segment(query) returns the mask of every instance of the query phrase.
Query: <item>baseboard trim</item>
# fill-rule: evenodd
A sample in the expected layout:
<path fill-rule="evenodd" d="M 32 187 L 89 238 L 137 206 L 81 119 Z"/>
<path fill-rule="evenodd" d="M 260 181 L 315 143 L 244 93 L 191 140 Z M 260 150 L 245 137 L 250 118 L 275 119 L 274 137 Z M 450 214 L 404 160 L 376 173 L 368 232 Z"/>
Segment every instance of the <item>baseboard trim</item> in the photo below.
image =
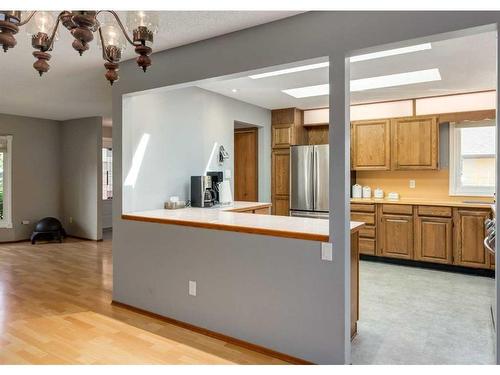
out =
<path fill-rule="evenodd" d="M 263 346 L 258 345 L 213 331 L 194 325 L 158 314 L 139 308 L 120 302 L 112 300 L 111 304 L 118 307 L 122 308 L 144 315 L 187 329 L 198 333 L 224 341 L 244 348 L 256 352 L 275 358 L 282 360 L 291 364 L 302 365 L 310 365 L 314 363 L 295 357 L 263 347 Z"/>
<path fill-rule="evenodd" d="M 366 260 L 376 262 L 400 265 L 421 268 L 437 270 L 455 273 L 457 273 L 495 278 L 495 270 L 487 269 L 476 268 L 472 268 L 454 265 L 434 263 L 411 260 L 391 258 L 377 256 L 364 254 L 360 254 L 360 260 Z"/>

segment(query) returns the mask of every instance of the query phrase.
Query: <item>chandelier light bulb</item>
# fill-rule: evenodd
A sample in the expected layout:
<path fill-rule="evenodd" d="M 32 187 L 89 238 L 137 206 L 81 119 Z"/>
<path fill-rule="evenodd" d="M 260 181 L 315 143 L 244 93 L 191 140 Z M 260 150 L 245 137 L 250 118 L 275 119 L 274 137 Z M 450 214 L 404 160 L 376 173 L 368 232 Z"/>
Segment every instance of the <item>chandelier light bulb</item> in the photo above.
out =
<path fill-rule="evenodd" d="M 131 33 L 132 32 L 140 27 L 144 27 L 154 34 L 158 33 L 159 27 L 159 21 L 158 12 L 154 11 L 131 11 L 127 13 L 127 27 Z"/>
<path fill-rule="evenodd" d="M 45 11 L 38 11 L 33 17 L 33 18 L 27 25 L 26 29 L 27 33 L 31 35 L 35 35 L 39 33 L 44 33 L 48 35 L 51 33 L 54 28 L 56 23 L 56 19 L 51 12 Z"/>

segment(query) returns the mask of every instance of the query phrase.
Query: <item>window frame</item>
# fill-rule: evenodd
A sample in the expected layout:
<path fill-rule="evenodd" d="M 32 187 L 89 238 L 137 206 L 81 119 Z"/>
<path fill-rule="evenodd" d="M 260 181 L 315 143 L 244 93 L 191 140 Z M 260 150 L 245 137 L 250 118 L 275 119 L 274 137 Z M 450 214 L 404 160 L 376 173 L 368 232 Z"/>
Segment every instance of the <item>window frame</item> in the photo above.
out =
<path fill-rule="evenodd" d="M 4 156 L 3 187 L 3 219 L 0 219 L 0 228 L 9 229 L 13 228 L 12 221 L 12 139 L 13 139 L 12 135 L 2 135 L 1 138 L 6 138 L 7 142 L 7 151 Z"/>
<path fill-rule="evenodd" d="M 476 187 L 466 186 L 462 186 L 460 183 L 460 175 L 461 167 L 460 165 L 461 149 L 460 129 L 467 128 L 491 126 L 496 127 L 496 120 L 484 120 L 482 121 L 474 121 L 458 123 L 450 123 L 449 128 L 449 137 L 450 157 L 449 172 L 450 170 L 449 183 L 449 196 L 468 196 L 489 197 L 493 197 L 495 192 L 495 186 L 491 187 L 481 186 Z M 490 156 L 496 157 L 495 153 Z M 490 154 L 484 154 L 485 156 Z M 497 145 L 495 145 L 496 150 Z"/>

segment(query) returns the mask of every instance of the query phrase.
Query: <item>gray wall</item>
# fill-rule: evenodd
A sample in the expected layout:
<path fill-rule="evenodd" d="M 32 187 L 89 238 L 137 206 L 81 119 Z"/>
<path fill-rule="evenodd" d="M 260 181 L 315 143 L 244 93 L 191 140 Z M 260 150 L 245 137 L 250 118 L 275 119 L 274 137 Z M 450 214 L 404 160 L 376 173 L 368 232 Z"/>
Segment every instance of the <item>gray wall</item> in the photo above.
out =
<path fill-rule="evenodd" d="M 260 156 L 262 163 L 259 173 L 260 187 L 260 200 L 270 201 L 270 130 L 271 114 L 268 110 L 195 87 L 190 87 L 174 90 L 160 90 L 150 93 L 124 97 L 123 102 L 124 118 L 122 135 L 124 180 L 131 167 L 134 154 L 142 137 L 146 134 L 150 136 L 135 184 L 125 184 L 123 192 L 123 208 L 125 212 L 161 208 L 170 195 L 179 196 L 183 199 L 189 200 L 190 176 L 204 174 L 215 144 L 218 144 L 208 170 L 233 170 L 234 121 L 239 121 L 262 127 L 262 147 L 267 147 Z M 231 157 L 222 166 L 218 166 L 218 148 L 222 144 Z"/>
<path fill-rule="evenodd" d="M 113 87 L 113 123 L 115 139 L 114 241 L 114 257 L 115 291 L 122 287 L 121 267 L 130 271 L 136 259 L 127 260 L 127 256 L 140 244 L 141 250 L 149 248 L 159 249 L 165 245 L 165 227 L 152 225 L 145 231 L 142 223 L 127 223 L 121 219 L 121 183 L 122 179 L 121 160 L 122 94 L 215 77 L 322 56 L 329 56 L 331 64 L 330 75 L 331 91 L 329 107 L 333 129 L 340 124 L 349 125 L 349 111 L 345 110 L 350 98 L 345 89 L 349 79 L 345 66 L 345 59 L 355 51 L 371 52 L 383 45 L 388 48 L 399 47 L 398 42 L 408 40 L 415 44 L 430 36 L 433 40 L 462 35 L 460 30 L 476 27 L 480 30 L 492 30 L 500 20 L 500 12 L 312 12 L 155 54 L 152 58 L 153 64 L 146 75 L 140 72 L 133 60 L 121 63 L 120 82 Z M 328 264 L 326 282 L 315 285 L 310 292 L 321 295 L 307 306 L 318 314 L 327 314 L 326 321 L 305 321 L 291 314 L 284 316 L 283 326 L 277 326 L 268 334 L 276 337 L 280 345 L 287 346 L 282 329 L 292 323 L 298 326 L 308 323 L 309 333 L 314 339 L 299 349 L 297 355 L 308 359 L 313 351 L 316 362 L 336 364 L 350 363 L 350 344 L 348 336 L 349 280 L 349 268 L 345 266 L 349 249 L 346 230 L 348 218 L 348 198 L 349 152 L 349 140 L 344 130 L 332 130 L 330 140 L 331 149 L 340 151 L 332 153 L 330 196 L 331 207 L 335 213 L 330 222 L 330 239 L 334 247 L 334 262 Z M 178 240 L 177 234 L 183 232 L 183 228 L 172 226 L 169 230 L 168 246 L 178 250 L 180 258 L 185 248 L 196 245 L 199 236 L 207 242 L 218 241 L 220 233 L 214 231 L 203 235 L 193 231 L 191 238 Z M 219 305 L 196 303 L 196 314 L 212 317 L 206 328 L 218 328 L 227 317 L 227 309 L 232 306 L 233 299 L 229 298 Z M 255 252 L 257 242 L 250 236 L 234 233 L 230 235 L 239 238 L 238 249 L 245 249 L 253 255 L 266 258 L 266 253 Z M 128 285 L 120 291 L 120 298 L 140 302 L 137 290 Z M 225 333 L 252 341 L 252 336 L 234 328 Z M 190 254 L 183 261 L 200 267 L 202 261 Z M 178 263 L 163 263 L 163 273 L 174 272 Z M 284 285 L 280 291 L 282 295 L 294 295 L 293 283 L 289 288 Z M 189 310 L 177 318 L 190 322 L 194 319 Z M 128 273 L 130 279 L 140 281 L 144 273 Z M 224 261 L 222 254 L 210 249 L 217 261 Z M 264 272 L 253 267 L 248 270 L 258 277 Z M 238 273 L 225 279 L 230 283 L 238 280 Z M 247 289 L 248 294 L 256 295 L 261 289 Z M 329 337 L 327 348 L 321 339 L 325 334 Z M 329 308 L 326 312 L 321 310 L 326 298 Z M 497 345 L 497 363 L 500 359 L 500 345 Z M 271 289 L 273 278 L 266 278 Z M 262 322 L 253 322 L 256 329 Z M 298 257 L 295 251 L 288 256 Z M 497 277 L 497 296 L 500 279 Z M 201 255 L 205 249 L 196 249 Z M 252 309 L 257 312 L 261 306 Z M 173 295 L 174 301 L 180 298 Z M 500 305 L 497 297 L 498 312 Z"/>
<path fill-rule="evenodd" d="M 68 234 L 88 239 L 97 240 L 102 238 L 101 222 L 102 218 L 102 149 L 102 117 L 92 117 L 91 118 L 63 121 L 61 125 L 61 160 L 56 166 L 62 170 L 61 182 L 62 222 Z"/>
<path fill-rule="evenodd" d="M 47 216 L 60 217 L 60 154 L 59 150 L 60 138 L 60 125 L 57 121 L 18 116 L 0 114 L 0 135 L 13 135 L 12 150 L 13 154 L 12 163 L 12 217 L 13 229 L 0 228 L 0 242 L 24 240 L 29 238 L 36 222 L 40 219 Z M 22 220 L 30 220 L 30 225 L 22 225 Z"/>

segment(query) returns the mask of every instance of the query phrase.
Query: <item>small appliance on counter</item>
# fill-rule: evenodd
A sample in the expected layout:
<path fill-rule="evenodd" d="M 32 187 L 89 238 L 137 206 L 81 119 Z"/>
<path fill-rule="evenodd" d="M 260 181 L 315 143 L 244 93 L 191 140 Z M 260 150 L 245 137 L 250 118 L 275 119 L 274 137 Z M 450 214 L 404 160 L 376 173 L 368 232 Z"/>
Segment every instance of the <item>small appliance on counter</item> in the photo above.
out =
<path fill-rule="evenodd" d="M 362 198 L 362 186 L 358 184 L 356 184 L 352 186 L 352 198 Z"/>
<path fill-rule="evenodd" d="M 374 198 L 377 199 L 383 199 L 384 197 L 384 191 L 380 188 L 376 188 L 374 191 Z"/>
<path fill-rule="evenodd" d="M 212 176 L 191 176 L 191 207 L 211 207 L 215 204 L 216 196 L 215 192 L 212 185 Z"/>
<path fill-rule="evenodd" d="M 362 198 L 371 198 L 371 188 L 368 186 L 364 186 L 362 189 Z"/>
<path fill-rule="evenodd" d="M 233 201 L 231 190 L 230 183 L 227 179 L 226 181 L 219 182 L 218 189 L 219 199 L 219 203 L 222 205 L 228 205 L 234 202 Z"/>
<path fill-rule="evenodd" d="M 219 190 L 220 183 L 222 183 L 224 179 L 224 173 L 221 171 L 209 171 L 206 175 L 211 177 L 212 189 L 214 190 L 215 194 L 215 204 L 219 203 L 221 202 L 220 195 L 220 188 Z"/>
<path fill-rule="evenodd" d="M 399 193 L 395 192 L 389 192 L 387 196 L 387 199 L 392 200 L 399 200 Z"/>
<path fill-rule="evenodd" d="M 171 196 L 168 201 L 164 203 L 164 208 L 167 209 L 174 209 L 185 208 L 186 206 L 186 202 L 184 201 L 180 201 L 178 196 Z"/>

